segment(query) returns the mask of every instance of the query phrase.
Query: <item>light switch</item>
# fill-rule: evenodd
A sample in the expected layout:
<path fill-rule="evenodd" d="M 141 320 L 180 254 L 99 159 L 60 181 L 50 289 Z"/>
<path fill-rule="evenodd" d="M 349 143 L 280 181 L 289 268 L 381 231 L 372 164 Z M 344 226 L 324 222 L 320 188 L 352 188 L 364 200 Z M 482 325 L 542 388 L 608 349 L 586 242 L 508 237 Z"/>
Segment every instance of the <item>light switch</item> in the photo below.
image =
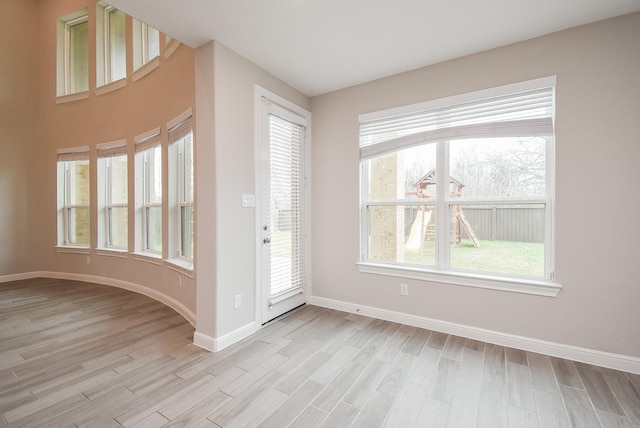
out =
<path fill-rule="evenodd" d="M 245 207 L 255 207 L 255 195 L 249 194 L 243 194 L 242 197 L 242 206 Z"/>

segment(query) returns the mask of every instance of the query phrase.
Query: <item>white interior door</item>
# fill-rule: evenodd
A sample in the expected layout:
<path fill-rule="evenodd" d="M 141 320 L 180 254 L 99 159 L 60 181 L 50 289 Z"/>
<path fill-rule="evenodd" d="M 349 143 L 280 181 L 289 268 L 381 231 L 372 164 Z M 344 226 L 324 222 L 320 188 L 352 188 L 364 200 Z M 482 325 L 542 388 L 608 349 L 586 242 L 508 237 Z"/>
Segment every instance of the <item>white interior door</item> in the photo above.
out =
<path fill-rule="evenodd" d="M 270 101 L 262 99 L 262 112 L 261 163 L 262 167 L 261 212 L 262 223 L 260 233 L 261 247 L 262 311 L 262 324 L 267 322 L 299 306 L 306 302 L 307 260 L 307 244 L 305 150 L 307 134 L 307 119 Z"/>

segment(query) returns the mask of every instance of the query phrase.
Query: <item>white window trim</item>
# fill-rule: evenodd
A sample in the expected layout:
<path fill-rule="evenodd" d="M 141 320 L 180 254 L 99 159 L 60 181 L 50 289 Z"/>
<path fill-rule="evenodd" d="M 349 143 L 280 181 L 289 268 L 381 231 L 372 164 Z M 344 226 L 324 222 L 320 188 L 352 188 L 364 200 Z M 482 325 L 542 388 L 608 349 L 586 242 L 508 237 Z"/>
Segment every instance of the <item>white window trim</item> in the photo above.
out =
<path fill-rule="evenodd" d="M 88 22 L 88 12 L 86 8 L 62 17 L 58 19 L 57 28 L 57 97 L 61 98 L 60 102 L 56 99 L 57 103 L 69 102 L 88 97 L 88 90 L 72 93 L 70 93 L 69 46 L 69 27 L 82 22 Z M 67 96 L 77 96 L 81 94 L 87 94 L 82 98 L 72 97 L 67 98 Z"/>
<path fill-rule="evenodd" d="M 424 201 L 407 200 L 381 201 L 364 201 L 365 187 L 361 158 L 360 165 L 360 257 L 356 265 L 361 273 L 374 274 L 449 284 L 551 297 L 556 297 L 563 287 L 555 278 L 554 256 L 555 252 L 554 215 L 554 206 L 555 196 L 552 190 L 543 198 L 515 200 L 510 198 L 507 203 L 525 202 L 542 203 L 547 204 L 547 225 L 545 239 L 549 247 L 545 253 L 545 265 L 551 279 L 534 279 L 486 274 L 479 272 L 468 273 L 451 270 L 445 271 L 397 263 L 377 262 L 366 260 L 368 244 L 368 222 L 366 212 L 368 206 L 394 204 L 398 205 L 425 204 Z M 393 116 L 397 116 L 485 98 L 495 97 L 542 87 L 555 86 L 556 82 L 555 76 L 551 76 L 450 97 L 359 115 L 359 123 Z M 546 144 L 547 155 L 546 182 L 550 189 L 555 189 L 555 141 Z M 437 181 L 441 187 L 449 180 L 442 179 L 448 176 L 448 166 L 444 161 L 444 153 L 442 148 L 445 144 L 438 143 L 438 164 L 445 166 L 438 169 L 437 173 L 441 177 Z M 444 201 L 437 204 L 443 212 L 453 200 L 446 196 Z M 454 201 L 456 203 L 474 202 L 474 198 L 461 198 Z M 448 245 L 448 240 L 440 240 L 440 246 Z M 447 195 L 446 190 L 437 193 Z M 487 201 L 482 199 L 483 204 Z"/>
<path fill-rule="evenodd" d="M 160 128 L 156 128 L 134 137 L 135 148 L 134 165 L 134 182 L 135 186 L 134 197 L 134 228 L 135 232 L 134 239 L 134 253 L 136 260 L 149 261 L 156 264 L 162 264 L 162 251 L 154 251 L 147 248 L 146 211 L 147 207 L 154 206 L 158 206 L 162 208 L 163 203 L 148 204 L 146 199 L 148 190 L 145 187 L 147 179 L 148 170 L 145 165 L 144 158 L 150 149 L 157 147 L 162 151 L 161 136 L 161 132 Z M 165 238 L 163 235 L 163 250 L 165 246 Z M 163 193 L 163 202 L 166 196 Z"/>
<path fill-rule="evenodd" d="M 95 95 L 100 96 L 126 87 L 127 83 L 127 77 L 111 82 L 99 87 L 95 89 Z"/>
<path fill-rule="evenodd" d="M 150 58 L 148 52 L 149 48 L 148 47 L 149 42 L 148 39 L 148 31 L 149 25 L 141 21 L 134 18 L 132 22 L 133 58 L 133 63 L 134 77 L 137 71 L 142 69 L 144 66 L 160 56 L 162 49 L 159 45 L 159 50 L 158 55 Z M 157 43 L 161 43 L 159 39 Z M 148 72 L 144 74 L 145 76 Z"/>
<path fill-rule="evenodd" d="M 176 39 L 172 38 L 170 38 L 170 39 L 165 45 L 162 52 L 165 59 L 167 59 L 171 57 L 181 44 L 181 42 Z"/>
<path fill-rule="evenodd" d="M 189 278 L 193 278 L 194 272 L 194 265 L 192 261 L 191 262 L 180 259 L 169 259 L 165 260 L 166 266 L 170 269 L 185 275 L 189 277 Z"/>
<path fill-rule="evenodd" d="M 134 83 L 143 78 L 159 67 L 160 63 L 160 57 L 156 56 L 150 61 L 146 63 L 132 73 L 131 78 Z"/>
<path fill-rule="evenodd" d="M 124 204 L 111 204 L 109 200 L 109 195 L 112 177 L 107 172 L 105 163 L 109 158 L 104 158 L 100 156 L 100 151 L 107 149 L 124 149 L 124 154 L 127 158 L 127 164 L 129 164 L 129 155 L 127 152 L 127 140 L 118 140 L 112 142 L 97 144 L 98 156 L 98 214 L 98 249 L 109 253 L 101 255 L 113 255 L 117 253 L 128 251 L 128 247 L 122 247 L 110 245 L 108 241 L 109 231 L 109 218 L 107 212 L 108 208 L 112 207 L 128 208 L 128 202 Z M 129 180 L 127 167 L 127 184 Z M 127 185 L 127 194 L 128 192 L 128 183 Z"/>
<path fill-rule="evenodd" d="M 67 171 L 64 164 L 67 162 L 56 159 L 57 177 L 57 242 L 55 246 L 58 252 L 64 252 L 89 254 L 90 250 L 90 244 L 67 243 L 68 231 L 68 208 L 85 207 L 90 210 L 92 205 L 67 205 L 68 183 Z M 78 146 L 80 147 L 66 148 L 57 150 L 57 155 L 75 155 L 85 157 L 89 160 L 89 146 Z"/>
<path fill-rule="evenodd" d="M 111 16 L 111 12 L 119 10 L 116 8 L 101 1 L 96 4 L 96 60 L 97 84 L 96 95 L 100 95 L 118 88 L 112 88 L 108 91 L 98 94 L 98 89 L 106 85 L 121 81 L 127 77 L 125 72 L 125 76 L 114 80 L 111 74 L 111 45 L 112 41 L 110 37 Z M 125 50 L 126 48 L 126 24 L 125 26 Z"/>
<path fill-rule="evenodd" d="M 187 257 L 182 254 L 182 207 L 195 207 L 195 201 L 185 202 L 183 192 L 185 175 L 183 158 L 184 146 L 184 138 L 174 141 L 169 141 L 169 236 L 169 262 L 182 266 L 186 266 L 191 265 L 190 271 L 193 265 L 194 257 Z M 192 109 L 190 108 L 181 114 L 167 123 L 169 138 L 171 138 L 171 130 L 185 121 L 192 118 Z M 191 134 L 192 150 L 195 148 L 194 143 L 193 124 L 192 122 Z"/>

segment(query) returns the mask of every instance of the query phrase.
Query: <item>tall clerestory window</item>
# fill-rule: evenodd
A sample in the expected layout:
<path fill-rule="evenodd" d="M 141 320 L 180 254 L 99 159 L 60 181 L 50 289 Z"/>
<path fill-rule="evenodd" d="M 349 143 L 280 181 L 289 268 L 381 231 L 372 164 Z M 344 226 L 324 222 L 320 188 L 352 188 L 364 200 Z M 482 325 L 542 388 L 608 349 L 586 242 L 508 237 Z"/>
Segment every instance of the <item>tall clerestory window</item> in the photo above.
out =
<path fill-rule="evenodd" d="M 126 15 L 121 11 L 113 7 L 102 2 L 99 2 L 96 7 L 97 24 L 96 33 L 97 85 L 101 86 L 122 79 L 126 77 Z"/>
<path fill-rule="evenodd" d="M 135 71 L 156 57 L 160 55 L 160 35 L 159 31 L 143 22 L 135 19 L 133 19 L 133 70 Z"/>
<path fill-rule="evenodd" d="M 57 43 L 57 95 L 60 96 L 73 94 L 88 91 L 89 87 L 89 57 L 88 40 L 89 32 L 88 15 L 86 10 L 82 10 L 77 12 L 63 17 L 58 20 Z"/>

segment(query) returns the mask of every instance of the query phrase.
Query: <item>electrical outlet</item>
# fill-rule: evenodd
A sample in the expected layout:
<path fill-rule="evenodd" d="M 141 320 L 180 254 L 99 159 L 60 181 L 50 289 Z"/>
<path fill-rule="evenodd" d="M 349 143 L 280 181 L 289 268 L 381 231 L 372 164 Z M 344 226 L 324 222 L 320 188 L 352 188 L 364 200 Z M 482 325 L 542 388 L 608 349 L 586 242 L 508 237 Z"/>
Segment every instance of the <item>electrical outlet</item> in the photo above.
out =
<path fill-rule="evenodd" d="M 178 284 L 181 289 L 183 285 L 183 279 L 182 275 L 178 275 Z"/>
<path fill-rule="evenodd" d="M 403 283 L 401 284 L 400 285 L 400 294 L 403 296 L 408 296 L 409 293 L 408 284 Z"/>
<path fill-rule="evenodd" d="M 86 259 L 86 264 L 87 264 L 89 265 L 91 261 L 90 258 L 90 256 L 87 256 Z"/>
<path fill-rule="evenodd" d="M 241 295 L 239 294 L 234 296 L 234 308 L 237 309 L 241 307 Z"/>

